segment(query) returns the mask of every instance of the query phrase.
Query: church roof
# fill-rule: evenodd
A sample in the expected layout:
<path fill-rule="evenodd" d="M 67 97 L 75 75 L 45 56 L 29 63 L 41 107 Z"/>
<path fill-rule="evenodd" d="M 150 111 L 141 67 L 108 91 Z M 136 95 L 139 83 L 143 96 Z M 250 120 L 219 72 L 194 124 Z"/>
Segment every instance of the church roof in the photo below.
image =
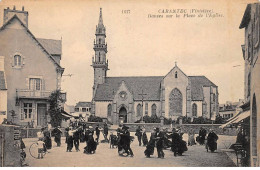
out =
<path fill-rule="evenodd" d="M 110 101 L 114 99 L 114 96 L 122 82 L 123 81 L 124 81 L 128 89 L 133 95 L 133 99 L 136 100 L 142 100 L 142 95 L 141 97 L 142 90 L 145 95 L 144 96 L 144 100 L 160 100 L 160 84 L 164 77 L 162 76 L 151 76 L 147 77 L 107 77 L 105 83 L 103 84 L 98 84 L 94 99 L 96 101 Z M 217 86 L 204 76 L 188 76 L 188 77 L 191 82 L 191 98 L 194 102 L 195 101 L 203 100 L 204 97 L 203 92 L 203 86 L 210 86 L 217 87 Z"/>
<path fill-rule="evenodd" d="M 196 100 L 194 101 L 202 100 L 204 99 L 203 90 L 203 86 L 209 87 L 212 86 L 217 87 L 217 86 L 204 76 L 189 76 L 189 78 L 191 86 L 191 100 Z"/>
<path fill-rule="evenodd" d="M 5 79 L 4 72 L 2 71 L 0 71 L 0 90 L 6 90 L 7 89 Z"/>
<path fill-rule="evenodd" d="M 160 100 L 160 83 L 163 78 L 162 76 L 152 76 L 150 77 L 107 77 L 105 83 L 103 84 L 99 84 L 97 87 L 96 93 L 94 99 L 96 101 L 113 100 L 114 96 L 118 89 L 121 84 L 122 81 L 124 81 L 128 89 L 133 95 L 134 100 L 142 100 L 142 96 L 140 95 L 142 92 L 148 95 L 144 95 L 144 100 Z"/>
<path fill-rule="evenodd" d="M 37 38 L 37 39 L 48 52 L 52 55 L 61 55 L 62 48 L 60 47 L 62 47 L 61 40 L 47 39 Z"/>

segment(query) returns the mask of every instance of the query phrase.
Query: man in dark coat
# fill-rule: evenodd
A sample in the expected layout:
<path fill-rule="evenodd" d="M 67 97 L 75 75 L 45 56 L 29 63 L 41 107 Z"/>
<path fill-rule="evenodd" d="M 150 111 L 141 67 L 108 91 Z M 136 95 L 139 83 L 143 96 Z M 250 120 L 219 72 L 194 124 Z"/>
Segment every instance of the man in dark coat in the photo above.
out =
<path fill-rule="evenodd" d="M 74 129 L 73 131 L 72 127 L 69 127 L 68 133 L 67 136 L 68 134 L 67 139 L 67 152 L 72 152 L 73 146 L 73 139 Z"/>
<path fill-rule="evenodd" d="M 96 138 L 97 136 L 96 141 L 98 144 L 99 140 L 100 132 L 99 125 L 97 125 L 95 129 L 96 133 Z"/>
<path fill-rule="evenodd" d="M 158 129 L 160 128 L 156 128 L 155 138 L 156 140 L 156 145 L 158 156 L 158 158 L 164 158 L 164 154 L 163 150 L 164 146 L 163 141 L 164 139 L 163 136 L 164 138 L 163 133 Z"/>
<path fill-rule="evenodd" d="M 80 130 L 78 129 L 74 132 L 73 136 L 74 146 L 75 146 L 76 152 L 81 151 L 79 149 L 80 135 Z"/>
<path fill-rule="evenodd" d="M 175 127 L 174 129 L 173 127 L 171 136 L 172 140 L 172 145 L 171 149 L 174 153 L 174 156 L 177 156 L 178 151 L 180 147 L 181 139 L 180 135 L 177 133 Z"/>
<path fill-rule="evenodd" d="M 57 147 L 60 147 L 61 143 L 61 139 L 62 131 L 60 130 L 60 126 L 56 127 L 52 132 L 54 135 L 54 141 L 57 143 Z"/>
<path fill-rule="evenodd" d="M 207 134 L 207 132 L 202 126 L 199 132 L 199 141 L 197 141 L 201 144 L 199 145 L 203 145 L 205 142 L 205 138 Z"/>
<path fill-rule="evenodd" d="M 136 130 L 135 136 L 136 135 L 138 139 L 139 145 L 140 146 L 143 144 L 141 143 L 142 137 L 142 130 L 140 126 L 138 126 L 138 128 Z"/>
<path fill-rule="evenodd" d="M 218 137 L 215 132 L 211 129 L 209 135 L 208 133 L 207 141 L 207 145 L 209 150 L 211 150 L 211 152 L 215 152 L 213 151 L 217 150 L 217 143 Z"/>
<path fill-rule="evenodd" d="M 105 122 L 104 127 L 104 139 L 107 143 L 108 141 L 108 137 L 107 139 L 108 133 L 108 126 Z"/>
<path fill-rule="evenodd" d="M 132 150 L 130 146 L 131 142 L 130 133 L 128 129 L 130 128 L 126 126 L 123 126 L 122 131 L 121 138 L 123 146 L 123 149 L 125 149 L 125 151 L 127 154 L 128 155 L 130 154 L 131 157 L 135 156 L 134 155 Z"/>

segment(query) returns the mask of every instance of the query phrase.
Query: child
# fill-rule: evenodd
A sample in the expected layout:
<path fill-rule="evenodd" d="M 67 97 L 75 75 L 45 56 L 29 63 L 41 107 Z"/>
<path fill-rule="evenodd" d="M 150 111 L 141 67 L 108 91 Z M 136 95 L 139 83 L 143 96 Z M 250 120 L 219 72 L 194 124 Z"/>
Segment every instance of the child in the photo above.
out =
<path fill-rule="evenodd" d="M 114 148 L 114 146 L 117 146 L 117 136 L 112 134 L 114 133 L 112 132 L 110 132 L 110 137 L 109 138 L 110 144 L 110 148 Z"/>
<path fill-rule="evenodd" d="M 39 138 L 38 143 L 37 141 L 38 149 L 38 159 L 43 159 L 43 154 L 45 151 L 45 143 L 44 143 L 42 138 Z"/>

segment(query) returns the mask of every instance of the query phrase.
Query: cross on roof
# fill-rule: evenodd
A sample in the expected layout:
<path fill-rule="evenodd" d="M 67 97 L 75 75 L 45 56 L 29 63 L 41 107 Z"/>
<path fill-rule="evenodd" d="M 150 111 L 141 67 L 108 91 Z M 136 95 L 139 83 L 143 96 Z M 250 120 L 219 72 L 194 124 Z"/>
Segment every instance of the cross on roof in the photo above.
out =
<path fill-rule="evenodd" d="M 143 103 L 144 96 L 148 94 L 145 94 L 142 89 L 142 93 L 137 95 L 141 95 L 142 97 L 142 101 Z"/>

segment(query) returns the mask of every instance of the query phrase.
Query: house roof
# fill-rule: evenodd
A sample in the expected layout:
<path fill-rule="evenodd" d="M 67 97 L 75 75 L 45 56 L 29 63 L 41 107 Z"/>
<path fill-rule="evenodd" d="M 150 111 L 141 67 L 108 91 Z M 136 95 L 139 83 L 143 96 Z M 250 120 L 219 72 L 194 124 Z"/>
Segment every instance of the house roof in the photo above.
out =
<path fill-rule="evenodd" d="M 91 107 L 91 102 L 85 102 L 81 101 L 77 103 L 75 107 L 75 108 L 84 107 Z"/>
<path fill-rule="evenodd" d="M 27 33 L 29 33 L 29 34 L 36 42 L 43 50 L 53 62 L 57 67 L 63 70 L 65 69 L 61 67 L 59 63 L 57 63 L 50 53 L 45 48 L 38 40 L 24 24 L 19 18 L 16 14 L 10 19 L 0 28 L 0 32 L 5 29 L 5 27 L 9 24 L 15 19 L 17 19 L 24 28 L 26 29 Z"/>
<path fill-rule="evenodd" d="M 0 71 L 0 90 L 7 90 L 5 78 L 4 71 Z"/>
<path fill-rule="evenodd" d="M 104 100 L 113 100 L 114 96 L 122 82 L 123 81 L 124 81 L 128 89 L 133 96 L 134 101 L 135 100 L 142 100 L 142 96 L 140 95 L 142 92 L 148 95 L 144 95 L 144 100 L 160 100 L 160 83 L 163 78 L 162 76 L 155 76 L 151 77 L 107 77 L 105 83 L 103 84 L 99 84 L 97 87 L 96 93 L 94 99 L 95 101 Z"/>
<path fill-rule="evenodd" d="M 61 55 L 62 50 L 61 46 L 62 48 L 61 40 L 47 39 L 37 38 L 37 39 L 48 52 L 52 55 Z"/>
<path fill-rule="evenodd" d="M 217 87 L 217 86 L 204 76 L 189 76 L 189 78 L 191 86 L 191 100 L 202 100 L 204 99 L 203 90 L 203 86 L 210 87 L 210 86 Z"/>

